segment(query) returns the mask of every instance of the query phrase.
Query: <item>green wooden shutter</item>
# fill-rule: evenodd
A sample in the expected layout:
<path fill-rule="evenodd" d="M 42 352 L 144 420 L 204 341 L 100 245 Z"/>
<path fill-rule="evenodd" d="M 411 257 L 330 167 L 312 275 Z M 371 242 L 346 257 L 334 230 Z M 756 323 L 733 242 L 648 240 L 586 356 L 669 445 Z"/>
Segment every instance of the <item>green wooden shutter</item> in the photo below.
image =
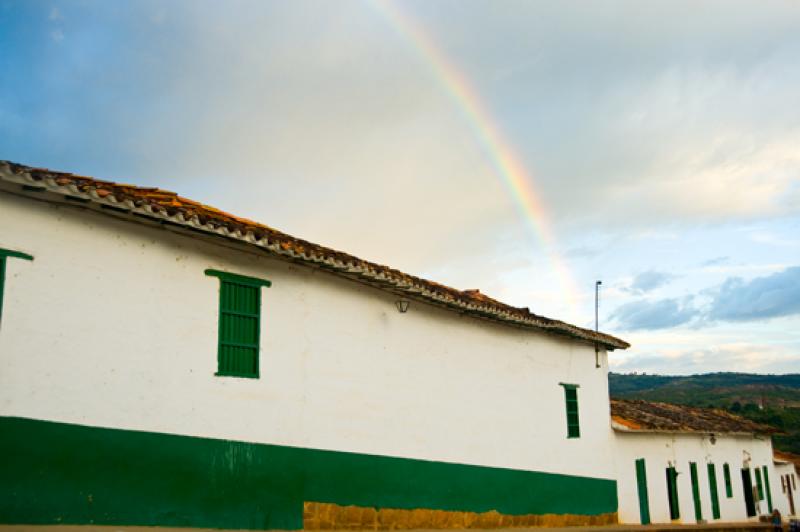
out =
<path fill-rule="evenodd" d="M 4 292 L 6 273 L 6 268 L 7 258 L 12 257 L 27 260 L 33 260 L 33 256 L 23 253 L 0 248 L 0 321 L 2 320 L 3 308 Z"/>
<path fill-rule="evenodd" d="M 732 484 L 729 464 L 725 463 L 723 466 L 724 479 L 726 492 L 726 498 L 732 498 L 733 496 Z"/>
<path fill-rule="evenodd" d="M 260 327 L 261 319 L 261 287 L 272 285 L 269 281 L 247 277 L 207 269 L 206 274 L 220 277 L 218 340 L 218 368 L 217 375 L 255 378 L 259 377 Z"/>
<path fill-rule="evenodd" d="M 670 514 L 670 519 L 675 520 L 680 519 L 680 513 L 677 483 L 677 470 L 673 467 L 669 467 L 666 469 L 667 489 Z"/>
<path fill-rule="evenodd" d="M 565 391 L 565 392 L 567 427 L 567 434 L 568 438 L 580 438 L 579 416 L 579 412 L 577 394 L 577 385 L 561 383 Z"/>
<path fill-rule="evenodd" d="M 715 467 L 714 463 L 708 463 L 707 466 L 712 508 L 712 513 L 713 519 L 720 519 L 720 509 L 719 502 L 717 481 Z"/>
<path fill-rule="evenodd" d="M 764 490 L 762 480 L 761 470 L 757 466 L 755 469 L 755 473 L 757 489 L 758 500 L 764 500 Z"/>
<path fill-rule="evenodd" d="M 690 473 L 695 516 L 697 523 L 703 520 L 699 488 L 699 481 L 698 477 L 697 466 L 695 462 L 690 462 Z"/>
<path fill-rule="evenodd" d="M 762 466 L 763 472 L 763 478 L 766 492 L 768 507 L 769 512 L 772 513 L 773 509 L 773 505 L 771 493 L 771 489 L 769 481 L 769 477 L 768 470 L 767 466 Z"/>
<path fill-rule="evenodd" d="M 638 491 L 641 524 L 645 525 L 650 524 L 649 499 L 647 484 L 645 458 L 636 459 L 636 471 Z"/>

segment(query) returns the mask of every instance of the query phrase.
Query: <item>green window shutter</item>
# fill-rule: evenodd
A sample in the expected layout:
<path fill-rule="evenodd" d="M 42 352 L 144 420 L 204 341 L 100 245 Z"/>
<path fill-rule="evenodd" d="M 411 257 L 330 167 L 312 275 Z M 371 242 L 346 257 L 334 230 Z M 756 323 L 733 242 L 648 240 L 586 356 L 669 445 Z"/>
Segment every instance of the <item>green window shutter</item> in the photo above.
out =
<path fill-rule="evenodd" d="M 763 472 L 763 478 L 765 486 L 768 508 L 769 512 L 772 513 L 773 509 L 773 505 L 771 493 L 771 487 L 770 487 L 768 470 L 767 466 L 762 466 Z"/>
<path fill-rule="evenodd" d="M 714 463 L 707 463 L 707 470 L 708 474 L 712 508 L 712 513 L 713 519 L 720 519 L 720 511 L 717 481 L 715 467 Z"/>
<path fill-rule="evenodd" d="M 217 375 L 255 378 L 259 377 L 260 327 L 261 319 L 261 287 L 272 285 L 269 281 L 212 270 L 206 270 L 206 274 L 220 278 L 218 341 L 218 368 Z"/>
<path fill-rule="evenodd" d="M 33 256 L 23 253 L 0 248 L 0 322 L 2 319 L 5 280 L 6 274 L 6 264 L 8 258 L 17 258 L 25 260 L 33 260 Z"/>
<path fill-rule="evenodd" d="M 723 467 L 724 478 L 726 493 L 726 498 L 732 498 L 733 496 L 732 484 L 729 464 L 725 463 Z"/>
<path fill-rule="evenodd" d="M 649 501 L 646 472 L 645 459 L 641 458 L 636 460 L 636 474 L 639 500 L 640 514 L 640 521 L 642 525 L 650 524 Z"/>
<path fill-rule="evenodd" d="M 699 522 L 703 520 L 699 488 L 699 481 L 698 477 L 697 466 L 695 462 L 690 462 L 690 473 L 695 515 L 696 521 Z"/>
<path fill-rule="evenodd" d="M 756 467 L 755 469 L 755 473 L 757 489 L 758 500 L 764 500 L 764 490 L 762 480 L 761 470 Z"/>
<path fill-rule="evenodd" d="M 580 438 L 579 413 L 577 391 L 578 385 L 561 383 L 564 388 L 565 393 L 567 428 L 567 438 Z"/>
<path fill-rule="evenodd" d="M 677 470 L 673 467 L 668 467 L 666 470 L 667 490 L 670 514 L 670 519 L 675 520 L 680 519 L 680 513 L 677 482 Z"/>

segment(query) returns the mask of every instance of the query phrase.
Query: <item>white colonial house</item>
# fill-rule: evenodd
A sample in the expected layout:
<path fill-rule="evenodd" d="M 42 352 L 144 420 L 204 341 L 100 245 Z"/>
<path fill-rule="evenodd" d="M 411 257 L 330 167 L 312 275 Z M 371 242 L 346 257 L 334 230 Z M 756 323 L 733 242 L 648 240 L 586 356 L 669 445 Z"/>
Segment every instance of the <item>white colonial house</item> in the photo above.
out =
<path fill-rule="evenodd" d="M 614 435 L 609 423 L 606 351 L 628 347 L 624 341 L 503 304 L 474 291 L 459 291 L 307 242 L 158 189 L 139 188 L 2 162 L 0 166 L 0 250 L 4 272 L 0 340 L 0 452 L 15 459 L 0 466 L 0 517 L 9 523 L 96 523 L 234 528 L 441 527 L 606 523 L 616 521 L 617 495 L 613 460 Z"/>
<path fill-rule="evenodd" d="M 776 507 L 784 517 L 793 513 L 787 497 L 781 488 L 781 473 L 774 464 L 771 436 L 776 430 L 721 411 L 642 401 L 627 401 L 611 400 L 612 424 L 616 437 L 615 441 L 620 523 L 706 523 L 743 522 L 770 515 Z"/>
<path fill-rule="evenodd" d="M 717 444 L 682 443 L 683 436 L 668 436 L 673 450 L 662 450 L 659 435 L 624 432 L 610 422 L 607 352 L 628 347 L 625 341 L 503 304 L 474 290 L 460 291 L 305 241 L 167 192 L 0 162 L 0 456 L 0 524 L 101 524 L 265 529 L 446 528 L 596 524 L 639 521 L 635 460 L 645 457 L 652 522 L 667 521 L 664 470 L 675 466 L 683 522 L 693 522 L 687 484 L 689 459 L 704 473 L 712 461 L 720 471 L 727 462 L 737 494 L 729 501 L 718 483 L 722 519 L 744 520 L 740 468 L 772 467 L 769 437 L 716 435 Z M 780 491 L 779 476 L 764 468 L 766 493 Z"/>

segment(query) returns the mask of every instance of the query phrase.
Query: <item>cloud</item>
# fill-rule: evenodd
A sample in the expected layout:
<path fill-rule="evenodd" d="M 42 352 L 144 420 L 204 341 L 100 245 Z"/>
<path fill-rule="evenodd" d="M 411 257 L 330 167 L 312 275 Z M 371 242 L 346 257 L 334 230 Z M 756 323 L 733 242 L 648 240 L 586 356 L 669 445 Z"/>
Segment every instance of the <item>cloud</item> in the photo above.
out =
<path fill-rule="evenodd" d="M 653 270 L 638 273 L 634 278 L 629 287 L 625 289 L 631 293 L 638 294 L 643 294 L 649 292 L 665 285 L 672 281 L 676 276 L 672 274 Z"/>
<path fill-rule="evenodd" d="M 720 256 L 713 258 L 709 259 L 701 263 L 701 267 L 705 267 L 718 266 L 726 264 L 730 261 L 730 256 Z"/>
<path fill-rule="evenodd" d="M 707 317 L 712 320 L 735 321 L 751 321 L 800 314 L 800 266 L 795 266 L 771 275 L 757 278 L 747 281 L 737 277 L 727 279 L 715 294 Z"/>
<path fill-rule="evenodd" d="M 698 311 L 690 306 L 688 301 L 680 301 L 676 299 L 663 299 L 655 301 L 641 300 L 622 305 L 615 310 L 610 318 L 616 321 L 621 330 L 630 331 L 648 329 L 661 329 L 674 327 L 688 323 L 694 318 L 698 316 Z"/>
<path fill-rule="evenodd" d="M 655 300 L 643 299 L 623 304 L 615 309 L 610 317 L 621 330 L 627 331 L 664 329 L 692 323 L 698 327 L 706 327 L 719 322 L 753 322 L 800 314 L 800 266 L 793 266 L 767 276 L 744 280 L 739 277 L 729 277 L 719 286 L 702 290 L 696 294 L 681 299 L 671 298 Z M 665 281 L 660 275 L 648 275 L 639 280 L 640 275 L 626 291 L 630 293 L 641 293 L 658 286 Z M 704 300 L 708 304 L 698 304 Z"/>
<path fill-rule="evenodd" d="M 754 342 L 727 342 L 711 347 L 657 348 L 638 353 L 612 355 L 609 361 L 611 369 L 618 372 L 641 372 L 684 375 L 734 369 L 738 371 L 764 373 L 783 373 L 796 372 L 800 362 L 800 353 L 795 346 L 775 345 L 765 345 Z"/>

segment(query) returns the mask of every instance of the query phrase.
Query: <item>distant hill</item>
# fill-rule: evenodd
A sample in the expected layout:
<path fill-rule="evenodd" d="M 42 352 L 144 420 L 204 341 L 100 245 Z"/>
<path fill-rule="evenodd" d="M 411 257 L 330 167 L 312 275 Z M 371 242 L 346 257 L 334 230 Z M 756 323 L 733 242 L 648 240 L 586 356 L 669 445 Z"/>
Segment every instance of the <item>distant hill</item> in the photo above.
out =
<path fill-rule="evenodd" d="M 686 376 L 670 376 L 650 374 L 625 374 L 609 373 L 610 395 L 615 398 L 638 399 L 704 407 L 722 408 L 755 421 L 772 425 L 788 433 L 774 437 L 774 444 L 777 449 L 800 454 L 800 374 L 768 375 L 737 373 L 715 373 Z"/>

